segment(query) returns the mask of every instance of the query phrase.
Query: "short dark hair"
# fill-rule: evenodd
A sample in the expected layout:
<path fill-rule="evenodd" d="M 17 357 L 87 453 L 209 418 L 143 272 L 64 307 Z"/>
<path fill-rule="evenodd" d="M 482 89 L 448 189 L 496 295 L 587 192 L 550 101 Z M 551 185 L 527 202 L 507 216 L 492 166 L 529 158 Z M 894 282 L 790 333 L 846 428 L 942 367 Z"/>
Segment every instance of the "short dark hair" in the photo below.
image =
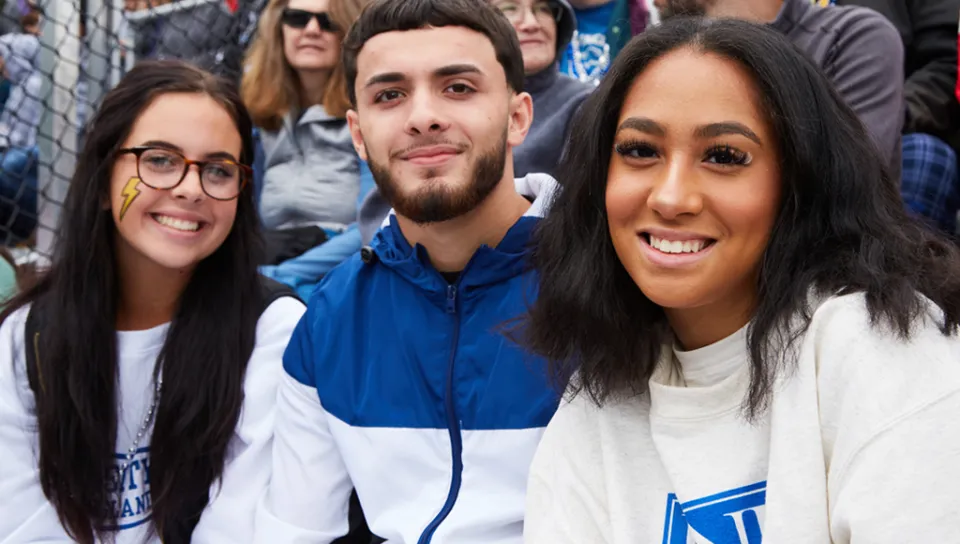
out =
<path fill-rule="evenodd" d="M 760 263 L 756 309 L 748 331 L 751 382 L 744 406 L 747 416 L 755 416 L 766 407 L 777 376 L 790 370 L 792 347 L 811 320 L 808 295 L 864 293 L 871 322 L 908 337 L 914 319 L 925 310 L 924 296 L 942 309 L 941 332 L 955 335 L 960 317 L 960 257 L 954 244 L 907 214 L 897 187 L 862 123 L 819 69 L 781 34 L 762 25 L 732 20 L 711 21 L 677 17 L 634 38 L 617 56 L 603 80 L 575 118 L 567 155 L 558 167 L 562 189 L 536 233 L 532 259 L 539 276 L 538 297 L 514 332 L 534 352 L 546 358 L 558 387 L 569 385 L 570 395 L 585 394 L 597 404 L 645 394 L 663 348 L 674 341 L 663 309 L 643 294 L 618 258 L 609 234 L 605 195 L 619 113 L 633 82 L 656 60 L 682 47 L 733 61 L 751 74 L 778 145 L 783 196 L 771 236 Z"/>
<path fill-rule="evenodd" d="M 524 72 L 522 54 L 516 32 L 506 18 L 494 7 L 484 0 L 376 0 L 365 8 L 358 20 L 353 24 L 342 45 L 342 62 L 345 72 L 348 95 L 352 105 L 356 105 L 357 58 L 365 43 L 376 35 L 393 31 L 404 31 L 451 26 L 464 27 L 485 35 L 492 43 L 498 60 L 504 70 L 509 88 L 518 93 L 523 90 Z"/>

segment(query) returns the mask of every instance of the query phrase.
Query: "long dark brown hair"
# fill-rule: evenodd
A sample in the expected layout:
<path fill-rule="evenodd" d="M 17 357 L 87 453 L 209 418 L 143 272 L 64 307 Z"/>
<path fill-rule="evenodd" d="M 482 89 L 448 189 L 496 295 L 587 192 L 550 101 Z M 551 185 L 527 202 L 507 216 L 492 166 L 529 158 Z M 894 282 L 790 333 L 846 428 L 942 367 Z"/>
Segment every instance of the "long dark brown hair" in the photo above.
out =
<path fill-rule="evenodd" d="M 576 117 L 567 156 L 560 165 L 562 191 L 536 233 L 533 260 L 539 274 L 539 296 L 513 334 L 550 361 L 551 375 L 562 388 L 572 376 L 571 395 L 583 393 L 601 406 L 607 399 L 644 395 L 663 348 L 674 340 L 663 310 L 642 293 L 619 260 L 609 234 L 605 200 L 609 164 L 620 109 L 634 80 L 654 61 L 681 47 L 729 59 L 751 74 L 778 143 L 783 196 L 770 240 L 761 260 L 756 310 L 748 330 L 751 380 L 744 413 L 752 418 L 766 407 L 775 378 L 789 360 L 789 349 L 811 320 L 808 295 L 864 293 L 871 322 L 907 337 L 914 319 L 927 308 L 924 296 L 943 310 L 942 332 L 955 335 L 960 317 L 960 257 L 953 243 L 922 225 L 906 213 L 897 187 L 862 123 L 816 66 L 779 33 L 763 26 L 740 21 L 677 18 L 634 38 L 619 54 L 599 86 Z"/>
<path fill-rule="evenodd" d="M 108 199 L 113 158 L 142 112 L 156 97 L 169 93 L 201 93 L 215 99 L 233 118 L 244 143 L 239 161 L 249 166 L 253 159 L 252 124 L 243 104 L 229 84 L 199 69 L 178 61 L 147 61 L 136 66 L 104 99 L 88 130 L 65 201 L 51 266 L 37 281 L 12 300 L 0 320 L 26 305 L 43 317 L 38 361 L 42 383 L 35 391 L 39 447 L 39 466 L 41 487 L 71 537 L 82 543 L 111 539 L 116 520 L 105 478 L 113 468 L 117 434 L 118 368 L 115 325 L 119 294 L 114 245 L 115 227 L 111 212 L 102 206 Z M 244 396 L 242 387 L 248 359 L 252 353 L 262 298 L 256 268 L 261 246 L 252 192 L 248 183 L 239 198 L 236 219 L 224 244 L 198 265 L 182 295 L 153 374 L 162 370 L 164 383 L 150 445 L 150 471 L 153 530 L 168 542 L 186 542 L 207 500 L 210 486 L 222 475 L 226 448 L 236 426 Z"/>

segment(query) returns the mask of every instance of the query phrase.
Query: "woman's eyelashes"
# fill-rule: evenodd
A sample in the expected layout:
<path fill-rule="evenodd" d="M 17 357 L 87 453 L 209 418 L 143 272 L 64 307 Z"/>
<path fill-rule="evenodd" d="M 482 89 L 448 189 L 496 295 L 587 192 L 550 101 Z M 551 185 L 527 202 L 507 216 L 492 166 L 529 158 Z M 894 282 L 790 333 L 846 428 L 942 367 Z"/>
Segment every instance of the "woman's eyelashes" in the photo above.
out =
<path fill-rule="evenodd" d="M 715 144 L 706 149 L 703 154 L 702 161 L 708 163 L 726 167 L 747 166 L 752 162 L 752 155 L 728 144 Z M 654 159 L 660 156 L 660 150 L 652 143 L 640 140 L 626 140 L 615 144 L 614 148 L 616 153 L 627 159 L 638 160 L 647 160 Z"/>
<path fill-rule="evenodd" d="M 719 144 L 711 147 L 705 154 L 703 161 L 723 166 L 746 166 L 750 164 L 752 160 L 752 156 L 748 153 L 727 144 Z"/>
<path fill-rule="evenodd" d="M 627 140 L 615 144 L 615 151 L 624 158 L 635 159 L 649 159 L 658 157 L 658 149 L 651 143 L 639 140 Z"/>

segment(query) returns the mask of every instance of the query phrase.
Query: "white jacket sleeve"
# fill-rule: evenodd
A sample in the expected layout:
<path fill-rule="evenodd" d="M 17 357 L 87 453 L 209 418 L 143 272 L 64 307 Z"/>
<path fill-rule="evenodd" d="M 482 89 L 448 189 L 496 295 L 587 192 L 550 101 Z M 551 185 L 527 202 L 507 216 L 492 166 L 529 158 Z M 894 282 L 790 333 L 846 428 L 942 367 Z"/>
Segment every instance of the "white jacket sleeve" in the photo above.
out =
<path fill-rule="evenodd" d="M 284 358 L 284 372 L 280 380 L 273 457 L 273 474 L 269 489 L 257 508 L 254 542 L 266 544 L 327 544 L 348 533 L 349 528 L 348 515 L 349 499 L 353 487 L 328 423 L 328 415 L 321 404 L 313 379 L 314 338 L 318 309 L 312 304 L 296 330 Z"/>
<path fill-rule="evenodd" d="M 282 357 L 294 329 L 305 310 L 303 303 L 292 297 L 282 297 L 270 304 L 258 320 L 255 347 L 248 364 L 244 386 L 244 400 L 235 435 L 228 446 L 223 474 L 220 482 L 211 487 L 210 500 L 192 535 L 192 542 L 200 544 L 214 543 L 233 544 L 252 541 L 255 508 L 266 489 L 271 476 L 277 388 L 282 372 Z"/>
<path fill-rule="evenodd" d="M 0 329 L 0 544 L 19 544 L 31 542 L 72 543 L 59 521 L 55 510 L 45 497 L 39 481 L 37 424 L 34 413 L 34 399 L 25 374 L 24 339 L 24 323 L 27 312 L 25 308 L 10 316 Z"/>
<path fill-rule="evenodd" d="M 591 423 L 589 414 L 595 411 L 586 398 L 579 396 L 569 403 L 562 403 L 546 429 L 530 467 L 524 525 L 524 544 L 602 544 L 610 541 L 607 509 L 603 498 L 605 494 L 604 476 L 602 472 L 602 454 L 599 449 L 600 438 L 596 431 L 596 425 Z"/>
<path fill-rule="evenodd" d="M 811 326 L 816 332 L 820 423 L 827 469 L 827 484 L 831 540 L 837 544 L 859 543 L 888 544 L 911 542 L 957 542 L 960 535 L 960 337 L 943 335 L 938 329 L 939 312 L 931 306 L 928 318 L 915 324 L 908 340 L 901 339 L 883 323 L 871 324 L 862 297 L 852 296 L 836 298 L 819 309 Z"/>
<path fill-rule="evenodd" d="M 956 542 L 960 536 L 960 392 L 956 392 L 904 417 L 880 434 L 858 454 L 841 477 L 831 517 L 831 532 L 835 543 L 895 544 L 909 542 Z"/>

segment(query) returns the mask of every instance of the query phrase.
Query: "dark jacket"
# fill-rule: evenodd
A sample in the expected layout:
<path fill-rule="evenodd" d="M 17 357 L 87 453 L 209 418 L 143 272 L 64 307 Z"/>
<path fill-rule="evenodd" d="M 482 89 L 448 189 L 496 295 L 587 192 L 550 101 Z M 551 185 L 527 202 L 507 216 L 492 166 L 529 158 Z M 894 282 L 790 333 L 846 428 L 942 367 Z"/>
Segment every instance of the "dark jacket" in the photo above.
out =
<path fill-rule="evenodd" d="M 529 173 L 546 173 L 556 178 L 558 165 L 569 130 L 569 126 L 573 116 L 583 101 L 592 90 L 593 86 L 559 73 L 559 63 L 555 62 L 552 66 L 525 78 L 523 90 L 531 94 L 534 105 L 534 118 L 524 143 L 514 150 L 514 172 L 516 177 L 522 177 Z M 574 12 L 566 0 L 551 0 L 564 10 L 557 25 L 556 46 L 558 59 L 569 43 L 576 27 Z"/>
<path fill-rule="evenodd" d="M 857 5 L 871 8 L 886 17 L 897 29 L 904 45 L 905 57 L 904 69 L 906 80 L 904 90 L 906 110 L 903 133 L 927 133 L 946 139 L 954 139 L 960 127 L 960 108 L 954 95 L 954 89 L 957 79 L 957 32 L 960 15 L 960 0 L 837 0 L 838 5 Z"/>
<path fill-rule="evenodd" d="M 904 99 L 903 48 L 896 30 L 890 22 L 874 11 L 856 6 L 837 6 L 819 7 L 806 0 L 785 0 L 778 16 L 771 25 L 807 54 L 831 81 L 840 95 L 855 112 L 866 127 L 882 156 L 888 158 L 892 174 L 899 184 L 901 168 L 901 136 L 905 115 Z"/>
<path fill-rule="evenodd" d="M 145 16 L 134 13 L 129 19 L 136 32 L 135 50 L 138 59 L 181 59 L 189 61 L 210 72 L 238 81 L 242 70 L 240 64 L 243 51 L 238 43 L 239 19 L 229 11 L 223 2 L 211 2 L 185 8 L 175 8 L 163 15 L 151 14 Z"/>

